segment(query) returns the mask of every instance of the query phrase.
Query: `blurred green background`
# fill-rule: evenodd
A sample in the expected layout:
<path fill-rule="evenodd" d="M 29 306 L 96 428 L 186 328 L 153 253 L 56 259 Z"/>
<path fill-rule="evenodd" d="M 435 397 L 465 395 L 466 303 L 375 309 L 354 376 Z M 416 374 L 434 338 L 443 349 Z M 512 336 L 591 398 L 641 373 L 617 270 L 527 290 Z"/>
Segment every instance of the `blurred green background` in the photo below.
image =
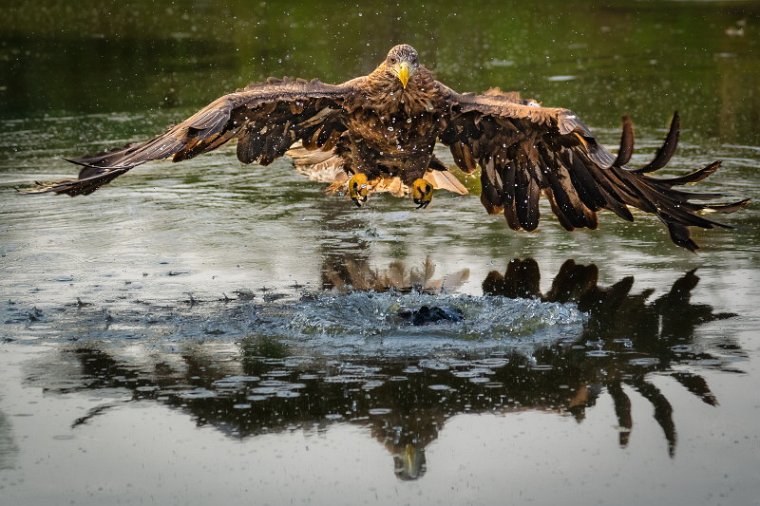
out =
<path fill-rule="evenodd" d="M 194 109 L 226 92 L 269 76 L 288 75 L 339 82 L 370 71 L 394 43 L 407 42 L 419 49 L 423 61 L 443 81 L 460 91 L 480 91 L 491 86 L 518 90 L 547 104 L 572 108 L 593 126 L 616 129 L 623 113 L 631 114 L 639 127 L 664 128 L 673 110 L 681 110 L 686 128 L 701 141 L 713 139 L 723 143 L 759 145 L 760 95 L 756 79 L 760 76 L 760 4 L 753 2 L 687 2 L 649 1 L 571 2 L 554 0 L 538 2 L 392 2 L 384 6 L 369 2 L 310 2 L 298 3 L 196 0 L 183 2 L 42 0 L 14 2 L 4 7 L 0 22 L 0 118 L 29 118 L 34 116 L 145 111 L 160 108 Z"/>

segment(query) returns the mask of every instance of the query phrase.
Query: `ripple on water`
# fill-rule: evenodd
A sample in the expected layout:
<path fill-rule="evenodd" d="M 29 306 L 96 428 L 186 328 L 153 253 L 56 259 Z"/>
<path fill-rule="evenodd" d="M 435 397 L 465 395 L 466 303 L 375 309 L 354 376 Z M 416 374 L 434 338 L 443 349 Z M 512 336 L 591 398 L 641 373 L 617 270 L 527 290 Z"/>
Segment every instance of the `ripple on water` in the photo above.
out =
<path fill-rule="evenodd" d="M 660 363 L 659 359 L 655 357 L 644 357 L 640 358 L 629 359 L 628 363 L 633 366 L 647 367 L 654 366 Z"/>
<path fill-rule="evenodd" d="M 285 370 L 271 370 L 273 371 L 268 371 L 265 375 L 268 377 L 287 377 L 291 375 L 293 371 Z"/>
<path fill-rule="evenodd" d="M 197 388 L 189 391 L 181 392 L 178 396 L 179 398 L 187 400 L 203 399 L 207 399 L 217 397 L 217 393 L 207 389 L 203 388 Z"/>
<path fill-rule="evenodd" d="M 443 392 L 456 390 L 454 388 L 448 385 L 444 384 L 432 384 L 427 387 L 431 390 Z"/>
<path fill-rule="evenodd" d="M 385 384 L 385 381 L 381 380 L 369 380 L 364 383 L 363 382 L 362 389 L 366 391 L 374 389 L 380 387 Z"/>
<path fill-rule="evenodd" d="M 363 382 L 366 378 L 362 376 L 352 375 L 335 375 L 325 377 L 323 381 L 327 383 L 341 383 L 346 384 Z"/>
<path fill-rule="evenodd" d="M 424 359 L 419 362 L 419 365 L 422 369 L 426 369 L 438 371 L 444 371 L 449 370 L 450 366 L 448 363 L 434 359 Z"/>
<path fill-rule="evenodd" d="M 300 397 L 301 393 L 297 391 L 287 390 L 281 390 L 276 392 L 275 396 L 279 398 L 293 398 Z"/>
<path fill-rule="evenodd" d="M 260 378 L 256 376 L 227 376 L 227 377 L 217 380 L 213 384 L 215 388 L 225 390 L 236 390 L 245 388 L 246 384 L 258 382 Z"/>
<path fill-rule="evenodd" d="M 271 397 L 284 398 L 295 398 L 301 395 L 299 391 L 307 386 L 302 383 L 294 383 L 277 380 L 263 380 L 255 387 L 248 390 L 246 399 L 253 401 L 260 401 Z"/>
<path fill-rule="evenodd" d="M 460 378 L 474 378 L 479 376 L 481 375 L 477 372 L 472 370 L 465 370 L 461 371 L 455 371 L 451 374 L 455 377 Z"/>
<path fill-rule="evenodd" d="M 494 357 L 485 358 L 476 360 L 472 363 L 475 365 L 483 366 L 491 368 L 496 369 L 506 366 L 509 362 L 508 358 Z"/>

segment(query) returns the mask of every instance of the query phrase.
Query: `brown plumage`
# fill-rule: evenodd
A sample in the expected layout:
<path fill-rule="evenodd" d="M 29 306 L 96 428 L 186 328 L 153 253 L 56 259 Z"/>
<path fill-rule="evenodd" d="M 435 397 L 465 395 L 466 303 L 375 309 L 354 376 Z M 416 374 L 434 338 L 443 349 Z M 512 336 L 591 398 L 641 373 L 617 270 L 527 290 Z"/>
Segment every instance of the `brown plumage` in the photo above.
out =
<path fill-rule="evenodd" d="M 352 175 L 349 193 L 359 206 L 375 184 L 395 178 L 414 190 L 415 202 L 425 207 L 433 194 L 424 184 L 431 172 L 447 169 L 432 153 L 437 141 L 448 146 L 458 167 L 469 173 L 481 168 L 481 201 L 489 214 L 503 213 L 511 229 L 534 230 L 539 224 L 539 196 L 544 193 L 563 228 L 597 228 L 597 211 L 608 209 L 627 221 L 633 220 L 629 205 L 656 215 L 667 227 L 674 243 L 693 251 L 697 249 L 687 227 L 728 227 L 702 216 L 702 211 L 734 212 L 746 204 L 746 200 L 729 203 L 692 203 L 720 197 L 711 193 L 686 193 L 673 187 L 702 180 L 719 168 L 719 162 L 677 178 L 653 178 L 646 174 L 666 166 L 678 142 L 679 119 L 676 113 L 664 144 L 649 164 L 637 170 L 627 167 L 633 151 L 632 121 L 624 117 L 620 149 L 615 157 L 598 144 L 585 125 L 568 109 L 540 107 L 536 102 L 494 88 L 482 94 L 459 94 L 438 81 L 418 61 L 417 52 L 408 44 L 392 47 L 385 60 L 371 74 L 336 85 L 297 79 L 270 79 L 219 98 L 186 120 L 153 139 L 108 152 L 70 160 L 82 166 L 78 179 L 47 184 L 33 192 L 52 192 L 72 195 L 88 194 L 136 166 L 149 161 L 171 157 L 175 162 L 188 159 L 236 139 L 239 161 L 267 165 L 299 141 L 305 149 L 332 152 L 347 175 Z"/>

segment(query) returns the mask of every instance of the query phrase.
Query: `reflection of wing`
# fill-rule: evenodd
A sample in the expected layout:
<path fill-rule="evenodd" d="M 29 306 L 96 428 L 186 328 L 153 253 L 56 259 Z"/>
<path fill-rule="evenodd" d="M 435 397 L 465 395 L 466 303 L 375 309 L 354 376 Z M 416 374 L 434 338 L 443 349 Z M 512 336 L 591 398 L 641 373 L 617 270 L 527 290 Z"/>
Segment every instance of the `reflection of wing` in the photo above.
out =
<path fill-rule="evenodd" d="M 153 139 L 112 151 L 76 159 L 71 161 L 83 166 L 78 179 L 53 183 L 37 191 L 63 193 L 71 195 L 88 194 L 134 167 L 149 161 L 171 157 L 178 162 L 215 149 L 234 138 L 238 138 L 237 157 L 244 163 L 257 162 L 265 166 L 283 154 L 295 141 L 300 140 L 309 148 L 322 147 L 329 150 L 344 130 L 340 105 L 356 88 L 360 78 L 340 85 L 330 85 L 315 81 L 270 79 L 265 83 L 253 84 L 239 91 L 220 97 L 189 118 Z"/>
<path fill-rule="evenodd" d="M 551 289 L 543 295 L 540 289 L 540 271 L 535 259 L 512 259 L 504 275 L 492 270 L 483 282 L 483 294 L 500 295 L 512 298 L 536 298 L 546 301 L 577 304 L 578 309 L 589 315 L 578 343 L 602 343 L 602 349 L 620 347 L 624 353 L 611 353 L 605 359 L 597 356 L 591 370 L 604 370 L 603 381 L 595 374 L 583 374 L 583 381 L 567 405 L 579 421 L 584 415 L 584 410 L 593 403 L 592 385 L 603 385 L 612 399 L 619 427 L 619 442 L 622 447 L 627 446 L 633 426 L 632 403 L 624 386 L 632 387 L 653 405 L 655 419 L 662 429 L 668 444 L 669 455 L 674 456 L 677 436 L 672 406 L 666 396 L 648 378 L 647 370 L 630 359 L 632 352 L 651 362 L 651 369 L 666 373 L 708 405 L 717 406 L 718 402 L 705 378 L 694 372 L 675 371 L 673 365 L 717 358 L 708 351 L 689 350 L 695 339 L 697 326 L 735 316 L 728 313 L 715 313 L 710 305 L 691 303 L 691 293 L 700 280 L 692 270 L 674 282 L 669 292 L 652 302 L 647 302 L 654 290 L 646 290 L 640 294 L 632 293 L 634 277 L 625 277 L 607 288 L 598 286 L 599 273 L 596 265 L 580 265 L 571 260 L 565 262 L 552 282 Z M 728 340 L 719 345 L 721 352 L 740 348 Z"/>
<path fill-rule="evenodd" d="M 624 118 L 620 150 L 616 157 L 599 145 L 584 124 L 568 109 L 544 108 L 531 101 L 520 100 L 515 94 L 506 94 L 494 89 L 482 95 L 459 94 L 438 83 L 447 96 L 453 110 L 441 139 L 450 149 L 458 166 L 469 173 L 480 165 L 482 189 L 481 201 L 490 214 L 503 213 L 511 229 L 534 230 L 539 224 L 539 195 L 545 193 L 560 222 L 566 229 L 597 228 L 597 210 L 606 209 L 629 221 L 634 220 L 627 206 L 632 206 L 657 215 L 667 226 L 674 242 L 693 251 L 698 248 L 689 236 L 688 225 L 701 227 L 726 226 L 698 215 L 701 211 L 709 210 L 727 213 L 739 210 L 747 201 L 725 204 L 694 204 L 690 199 L 707 199 L 719 197 L 715 194 L 686 193 L 672 187 L 703 180 L 719 168 L 719 161 L 679 178 L 659 179 L 645 175 L 665 166 L 674 153 L 679 133 L 679 118 L 676 114 L 665 142 L 652 161 L 642 169 L 632 170 L 626 166 L 633 152 L 633 129 L 629 118 Z"/>

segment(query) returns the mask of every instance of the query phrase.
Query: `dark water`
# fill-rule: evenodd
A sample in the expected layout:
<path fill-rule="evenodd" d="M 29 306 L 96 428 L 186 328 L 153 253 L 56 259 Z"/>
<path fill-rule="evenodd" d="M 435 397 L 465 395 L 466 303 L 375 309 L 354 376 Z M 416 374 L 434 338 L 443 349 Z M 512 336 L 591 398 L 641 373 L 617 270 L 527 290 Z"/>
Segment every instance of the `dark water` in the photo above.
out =
<path fill-rule="evenodd" d="M 725 220 L 736 228 L 695 233 L 703 249 L 697 256 L 674 247 L 660 223 L 640 214 L 632 225 L 604 215 L 599 231 L 568 233 L 546 215 L 537 234 L 510 233 L 501 219 L 486 216 L 477 198 L 438 194 L 430 208 L 417 212 L 408 201 L 378 195 L 361 211 L 298 175 L 285 158 L 266 168 L 241 166 L 227 149 L 178 165 L 157 163 L 142 167 L 87 198 L 20 197 L 13 187 L 74 174 L 63 158 L 154 135 L 222 93 L 269 75 L 296 75 L 338 82 L 370 70 L 396 41 L 413 43 L 441 80 L 464 92 L 497 85 L 575 110 L 606 145 L 616 145 L 620 115 L 631 114 L 637 127 L 635 165 L 652 157 L 676 108 L 683 120 L 682 143 L 667 172 L 671 175 L 722 158 L 725 167 L 703 186 L 735 196 L 758 199 L 760 101 L 760 4 L 740 2 L 610 2 L 601 7 L 569 2 L 399 5 L 360 5 L 187 2 L 177 5 L 142 2 L 44 2 L 7 5 L 0 20 L 0 395 L 0 504 L 240 504 L 757 504 L 760 490 L 760 313 L 760 218 L 755 204 Z M 415 326 L 409 313 L 436 306 L 457 317 Z"/>

